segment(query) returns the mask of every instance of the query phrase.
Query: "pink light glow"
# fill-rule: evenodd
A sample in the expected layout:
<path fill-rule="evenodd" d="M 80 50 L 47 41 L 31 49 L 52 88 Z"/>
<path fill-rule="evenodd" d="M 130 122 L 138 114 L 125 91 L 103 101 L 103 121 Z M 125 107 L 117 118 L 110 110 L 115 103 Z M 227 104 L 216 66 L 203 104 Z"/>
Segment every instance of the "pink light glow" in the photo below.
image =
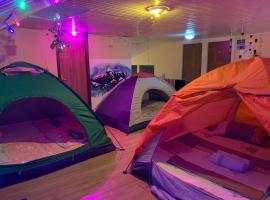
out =
<path fill-rule="evenodd" d="M 94 194 L 90 195 L 88 195 L 82 198 L 84 199 L 81 200 L 96 200 L 97 198 L 98 197 Z"/>
<path fill-rule="evenodd" d="M 17 27 L 21 26 L 20 25 L 19 21 L 17 21 L 16 24 Z"/>
<path fill-rule="evenodd" d="M 61 0 L 48 0 L 48 1 L 51 5 L 60 3 Z"/>

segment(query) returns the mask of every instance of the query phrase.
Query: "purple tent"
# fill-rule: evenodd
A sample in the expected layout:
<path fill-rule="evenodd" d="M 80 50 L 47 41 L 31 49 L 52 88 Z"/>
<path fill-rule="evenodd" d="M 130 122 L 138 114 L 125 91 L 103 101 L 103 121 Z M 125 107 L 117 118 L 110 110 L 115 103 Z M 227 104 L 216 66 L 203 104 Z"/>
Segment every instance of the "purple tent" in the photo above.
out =
<path fill-rule="evenodd" d="M 129 78 L 123 81 L 112 90 L 98 106 L 96 112 L 103 122 L 106 124 L 119 129 L 127 133 L 143 128 L 148 124 L 161 108 L 164 104 L 175 91 L 173 87 L 171 86 L 165 81 L 150 74 L 140 73 Z"/>

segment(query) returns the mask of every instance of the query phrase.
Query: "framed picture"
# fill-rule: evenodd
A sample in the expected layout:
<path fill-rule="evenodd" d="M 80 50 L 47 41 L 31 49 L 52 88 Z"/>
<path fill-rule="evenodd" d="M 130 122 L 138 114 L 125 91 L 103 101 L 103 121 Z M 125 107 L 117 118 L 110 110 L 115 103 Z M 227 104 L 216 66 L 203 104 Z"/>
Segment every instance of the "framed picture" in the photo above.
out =
<path fill-rule="evenodd" d="M 237 50 L 244 50 L 246 47 L 245 43 L 245 39 L 239 39 L 241 40 L 237 40 Z"/>
<path fill-rule="evenodd" d="M 103 99 L 108 92 L 109 92 L 117 85 L 122 81 L 129 77 L 132 73 L 131 68 L 131 60 L 129 59 L 94 59 L 90 60 L 90 73 L 91 95 L 92 109 L 94 109 L 95 110 L 98 105 Z"/>

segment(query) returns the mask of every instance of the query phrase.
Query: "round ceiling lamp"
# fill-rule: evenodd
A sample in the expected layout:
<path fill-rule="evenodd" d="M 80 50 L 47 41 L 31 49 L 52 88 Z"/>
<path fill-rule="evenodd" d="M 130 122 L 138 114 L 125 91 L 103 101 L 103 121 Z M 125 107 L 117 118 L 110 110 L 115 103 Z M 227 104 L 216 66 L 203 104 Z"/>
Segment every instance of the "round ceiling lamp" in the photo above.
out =
<path fill-rule="evenodd" d="M 172 9 L 168 6 L 162 5 L 153 5 L 146 7 L 146 10 L 157 17 L 159 17 L 164 14 L 171 10 Z"/>
<path fill-rule="evenodd" d="M 185 39 L 190 40 L 194 39 L 195 37 L 195 32 L 192 30 L 188 30 L 186 31 L 184 37 L 185 35 Z"/>

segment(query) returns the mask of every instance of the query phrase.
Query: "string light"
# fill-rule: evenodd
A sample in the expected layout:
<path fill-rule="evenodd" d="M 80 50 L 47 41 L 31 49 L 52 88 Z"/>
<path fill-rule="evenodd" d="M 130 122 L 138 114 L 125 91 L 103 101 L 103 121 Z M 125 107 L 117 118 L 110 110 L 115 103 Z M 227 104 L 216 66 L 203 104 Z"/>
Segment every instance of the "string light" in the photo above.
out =
<path fill-rule="evenodd" d="M 20 25 L 20 23 L 17 18 L 15 12 L 13 12 L 13 16 L 15 23 L 15 24 L 18 28 Z"/>
<path fill-rule="evenodd" d="M 6 22 L 7 31 L 12 34 L 16 33 L 15 32 L 15 30 Z"/>
<path fill-rule="evenodd" d="M 8 22 L 10 18 L 14 15 L 14 11 L 13 10 L 3 22 L 3 24 L 7 25 L 6 26 L 6 30 L 8 31 L 8 33 L 14 34 L 15 32 L 15 31 Z"/>
<path fill-rule="evenodd" d="M 77 34 L 75 21 L 74 17 L 70 18 L 72 19 L 72 31 L 71 32 L 73 36 L 76 36 Z"/>
<path fill-rule="evenodd" d="M 23 12 L 27 10 L 28 10 L 28 4 L 26 0 L 17 0 L 16 3 L 19 10 Z"/>
<path fill-rule="evenodd" d="M 55 25 L 54 27 L 49 29 L 49 30 L 53 35 L 54 33 L 54 38 L 50 46 L 51 49 L 56 49 L 60 51 L 58 52 L 62 52 L 65 48 L 70 48 L 71 46 L 62 39 L 62 28 L 61 17 L 59 13 L 55 13 L 54 22 L 55 20 Z"/>

